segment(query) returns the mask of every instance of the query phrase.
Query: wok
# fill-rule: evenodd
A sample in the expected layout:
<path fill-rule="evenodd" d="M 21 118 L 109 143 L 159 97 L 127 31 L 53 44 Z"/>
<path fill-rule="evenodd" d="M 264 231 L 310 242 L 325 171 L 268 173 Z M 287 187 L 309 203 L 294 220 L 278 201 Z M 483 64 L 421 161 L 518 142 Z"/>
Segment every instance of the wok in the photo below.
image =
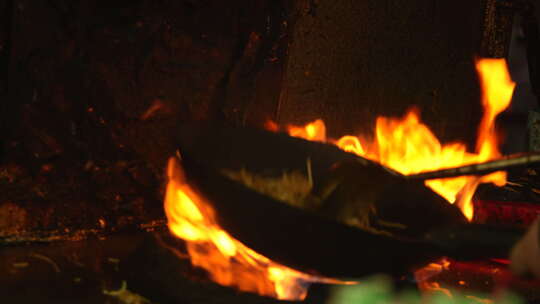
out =
<path fill-rule="evenodd" d="M 466 223 L 458 209 L 424 186 L 422 178 L 409 178 L 376 163 L 324 143 L 312 142 L 282 134 L 247 128 L 217 127 L 206 125 L 190 125 L 182 128 L 178 134 L 178 149 L 181 163 L 190 186 L 211 203 L 216 212 L 218 224 L 235 238 L 259 253 L 277 262 L 308 273 L 334 277 L 358 277 L 375 273 L 384 273 L 400 275 L 445 256 L 460 260 L 469 260 L 491 258 L 506 258 L 510 249 L 521 235 L 522 231 L 504 227 L 493 227 Z M 285 171 L 304 170 L 308 157 L 311 162 L 311 170 L 314 181 L 324 180 L 333 166 L 339 162 L 352 162 L 366 170 L 352 174 L 364 175 L 356 189 L 357 194 L 368 193 L 377 201 L 388 218 L 399 217 L 415 227 L 407 233 L 397 236 L 381 235 L 344 224 L 321 215 L 288 205 L 246 187 L 222 174 L 221 169 L 239 170 L 243 168 L 254 173 L 278 176 Z"/>

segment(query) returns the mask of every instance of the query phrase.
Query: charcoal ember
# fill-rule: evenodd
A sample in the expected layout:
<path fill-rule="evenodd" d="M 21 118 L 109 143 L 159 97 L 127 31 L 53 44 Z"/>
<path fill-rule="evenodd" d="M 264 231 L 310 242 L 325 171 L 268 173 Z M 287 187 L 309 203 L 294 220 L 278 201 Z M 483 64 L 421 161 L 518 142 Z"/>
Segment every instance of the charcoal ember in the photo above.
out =
<path fill-rule="evenodd" d="M 539 204 L 516 201 L 490 200 L 473 200 L 475 213 L 473 218 L 474 222 L 488 224 L 502 225 L 524 227 L 528 227 L 540 214 L 540 206 Z"/>
<path fill-rule="evenodd" d="M 540 286 L 540 281 L 513 276 L 506 265 L 493 261 L 460 262 L 452 260 L 447 260 L 447 264 L 436 274 L 419 282 L 421 289 L 429 292 L 445 290 L 452 292 L 457 291 L 465 295 L 475 295 L 484 294 L 483 298 L 488 298 L 493 302 L 498 303 L 498 296 L 500 296 L 502 291 L 511 292 L 518 296 L 527 303 L 537 303 L 540 299 L 537 291 Z M 427 290 L 423 289 L 427 287 Z"/>
<path fill-rule="evenodd" d="M 129 171 L 133 166 L 131 161 L 124 161 L 104 162 L 63 160 L 60 159 L 44 163 L 35 170 L 29 171 L 15 165 L 6 165 L 0 169 L 0 188 L 4 195 L 2 202 L 9 202 L 19 207 L 27 216 L 26 220 L 17 224 L 24 225 L 19 230 L 31 235 L 33 231 L 49 231 L 53 234 L 70 236 L 77 231 L 89 231 L 94 230 L 103 233 L 113 230 L 131 229 L 136 228 L 143 224 L 162 218 L 163 214 L 159 194 L 155 188 L 158 183 L 156 178 L 149 178 L 152 182 L 145 185 L 141 185 L 135 181 Z M 10 229 L 5 225 L 0 225 L 0 232 L 4 235 L 16 235 L 18 230 Z"/>

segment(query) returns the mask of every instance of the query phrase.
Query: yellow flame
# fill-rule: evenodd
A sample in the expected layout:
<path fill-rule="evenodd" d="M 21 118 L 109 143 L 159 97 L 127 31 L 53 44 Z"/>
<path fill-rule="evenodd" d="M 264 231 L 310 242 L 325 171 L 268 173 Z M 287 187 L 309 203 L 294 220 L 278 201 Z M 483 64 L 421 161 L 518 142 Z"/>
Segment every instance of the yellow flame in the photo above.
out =
<path fill-rule="evenodd" d="M 301 300 L 305 298 L 309 282 L 346 283 L 341 281 L 312 276 L 284 266 L 274 262 L 250 249 L 231 236 L 217 224 L 214 211 L 207 202 L 186 183 L 182 169 L 177 160 L 170 158 L 167 171 L 169 181 L 167 188 L 165 202 L 165 209 L 168 220 L 169 229 L 174 235 L 187 241 L 187 248 L 193 265 L 207 270 L 213 280 L 222 285 L 235 287 L 242 291 L 251 292 L 286 300 Z"/>
<path fill-rule="evenodd" d="M 479 59 L 477 66 L 483 94 L 482 101 L 485 111 L 479 130 L 476 153 L 467 152 L 464 143 L 455 143 L 442 145 L 426 125 L 422 124 L 417 109 L 410 110 L 402 119 L 381 117 L 377 118 L 375 140 L 371 142 L 362 141 L 360 137 L 346 135 L 336 141 L 326 139 L 326 127 L 323 121 L 319 119 L 303 127 L 290 126 L 288 130 L 290 135 L 316 141 L 330 141 L 345 150 L 380 162 L 405 174 L 415 173 L 486 161 L 500 156 L 494 124 L 495 117 L 509 105 L 515 84 L 511 81 L 504 60 L 490 59 Z M 170 159 L 167 170 L 169 180 L 165 200 L 165 208 L 170 231 L 176 236 L 185 240 L 192 264 L 207 270 L 211 278 L 219 284 L 238 288 L 243 291 L 251 292 L 286 300 L 301 300 L 306 297 L 308 283 L 315 282 L 338 283 L 343 284 L 352 283 L 309 275 L 274 262 L 252 250 L 231 236 L 218 225 L 213 208 L 186 183 L 181 166 L 175 159 Z M 506 176 L 504 172 L 496 172 L 482 177 L 462 177 L 427 181 L 425 184 L 452 203 L 456 202 L 467 218 L 472 219 L 473 213 L 471 199 L 477 186 L 481 183 L 490 182 L 500 185 L 505 184 Z M 433 285 L 428 288 L 445 292 L 439 285 Z M 277 130 L 277 125 L 268 123 L 268 129 Z"/>
<path fill-rule="evenodd" d="M 309 123 L 303 127 L 298 127 L 290 126 L 288 131 L 291 136 L 300 137 L 308 140 L 315 141 L 326 141 L 326 128 L 324 123 L 322 119 L 318 119 L 310 123 Z"/>
<path fill-rule="evenodd" d="M 497 135 L 495 131 L 495 117 L 509 106 L 515 86 L 511 79 L 504 59 L 478 59 L 476 65 L 482 91 L 482 102 L 484 109 L 484 114 L 478 132 L 477 149 L 475 153 L 467 152 L 465 143 L 452 143 L 443 145 L 427 126 L 421 122 L 418 110 L 414 108 L 408 111 L 403 118 L 378 117 L 376 123 L 375 140 L 371 142 L 361 142 L 360 137 L 348 135 L 342 137 L 336 141 L 326 139 L 326 128 L 323 121 L 319 119 L 304 126 L 288 126 L 289 135 L 311 140 L 332 142 L 344 150 L 363 156 L 381 163 L 403 174 L 411 174 L 483 162 L 500 157 Z M 464 176 L 455 178 L 439 179 L 426 181 L 426 185 L 451 203 L 456 203 L 468 219 L 472 220 L 474 213 L 472 202 L 473 194 L 480 183 L 493 183 L 500 186 L 506 184 L 506 172 L 496 172 L 482 177 Z"/>

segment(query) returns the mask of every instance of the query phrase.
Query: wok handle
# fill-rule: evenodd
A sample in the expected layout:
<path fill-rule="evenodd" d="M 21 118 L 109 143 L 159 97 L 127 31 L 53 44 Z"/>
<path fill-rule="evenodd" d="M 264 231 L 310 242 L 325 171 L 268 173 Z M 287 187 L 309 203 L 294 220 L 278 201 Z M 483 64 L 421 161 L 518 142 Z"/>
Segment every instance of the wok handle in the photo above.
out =
<path fill-rule="evenodd" d="M 463 166 L 452 168 L 426 172 L 404 176 L 406 179 L 413 180 L 425 180 L 432 179 L 447 178 L 468 175 L 483 175 L 497 171 L 520 167 L 525 167 L 529 165 L 540 163 L 540 152 L 532 152 L 530 153 L 521 153 L 509 155 L 496 160 L 494 160 L 482 163 Z"/>
<path fill-rule="evenodd" d="M 524 235 L 525 230 L 520 228 L 488 225 L 482 224 L 464 224 L 431 231 L 425 235 L 424 240 L 439 250 L 442 255 L 458 260 L 473 260 L 491 258 L 497 258 L 504 259 L 508 258 L 511 250 L 516 243 Z"/>

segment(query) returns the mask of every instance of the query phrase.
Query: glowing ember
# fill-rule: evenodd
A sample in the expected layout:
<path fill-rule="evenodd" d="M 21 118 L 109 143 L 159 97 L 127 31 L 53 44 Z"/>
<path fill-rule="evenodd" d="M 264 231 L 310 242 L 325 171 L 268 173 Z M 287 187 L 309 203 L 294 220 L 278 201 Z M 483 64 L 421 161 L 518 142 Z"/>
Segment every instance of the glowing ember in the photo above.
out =
<path fill-rule="evenodd" d="M 169 180 L 166 193 L 165 207 L 169 228 L 174 235 L 187 241 L 187 248 L 192 264 L 206 270 L 214 281 L 222 285 L 239 288 L 239 290 L 286 300 L 302 300 L 306 297 L 308 285 L 313 282 L 340 283 L 346 283 L 341 281 L 311 276 L 278 264 L 259 254 L 250 249 L 232 237 L 217 224 L 214 211 L 206 201 L 194 191 L 185 181 L 182 169 L 176 159 L 170 158 L 167 172 Z"/>
<path fill-rule="evenodd" d="M 415 279 L 417 282 L 418 289 L 421 291 L 424 296 L 427 296 L 436 294 L 441 293 L 449 298 L 453 298 L 452 294 L 450 290 L 445 288 L 442 288 L 439 283 L 432 279 L 442 272 L 449 269 L 450 262 L 446 259 L 442 259 L 442 260 L 428 265 L 418 270 L 414 273 Z"/>
<path fill-rule="evenodd" d="M 347 152 L 352 152 L 381 163 L 404 174 L 411 174 L 483 162 L 500 157 L 494 123 L 497 115 L 509 106 L 515 85 L 511 80 L 504 59 L 481 59 L 476 62 L 477 71 L 480 79 L 482 91 L 482 103 L 484 107 L 484 115 L 478 133 L 477 149 L 475 153 L 467 152 L 465 143 L 458 143 L 442 144 L 426 125 L 420 121 L 418 109 L 410 109 L 403 118 L 397 118 L 377 117 L 375 138 L 372 142 L 362 141 L 359 137 L 347 135 L 336 141 L 327 139 L 325 126 L 323 121 L 319 119 L 302 127 L 294 126 L 288 126 L 289 135 L 311 140 L 332 142 Z M 500 186 L 506 183 L 506 172 L 496 172 L 482 177 L 467 176 L 426 181 L 426 185 L 450 202 L 457 203 L 464 214 L 470 221 L 473 217 L 472 197 L 479 183 L 486 183 L 490 182 Z"/>
<path fill-rule="evenodd" d="M 432 293 L 439 292 L 443 294 L 449 298 L 453 297 L 451 292 L 449 289 L 443 288 L 442 288 L 439 283 L 435 282 L 428 282 L 430 283 L 419 284 L 419 289 L 427 293 Z"/>

